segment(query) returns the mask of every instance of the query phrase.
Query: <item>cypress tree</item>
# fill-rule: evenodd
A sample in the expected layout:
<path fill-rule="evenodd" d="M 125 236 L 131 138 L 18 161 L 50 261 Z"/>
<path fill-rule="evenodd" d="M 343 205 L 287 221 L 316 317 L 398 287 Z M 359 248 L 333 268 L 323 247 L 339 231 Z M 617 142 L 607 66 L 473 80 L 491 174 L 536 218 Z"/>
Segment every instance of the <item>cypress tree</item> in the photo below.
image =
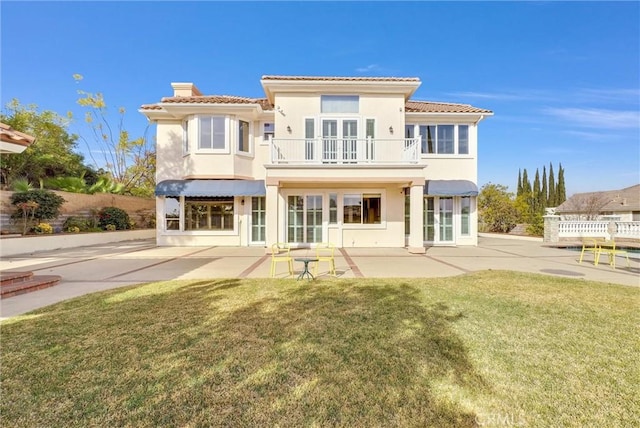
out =
<path fill-rule="evenodd" d="M 558 185 L 556 191 L 556 199 L 557 205 L 559 205 L 563 203 L 566 199 L 566 192 L 564 174 L 564 170 L 561 164 L 559 164 L 558 181 Z"/>
<path fill-rule="evenodd" d="M 516 196 L 520 196 L 522 193 L 522 183 L 521 170 L 519 169 L 518 175 L 517 188 L 517 192 Z"/>
<path fill-rule="evenodd" d="M 541 202 L 541 197 L 540 180 L 539 171 L 537 167 L 536 171 L 533 185 L 532 206 L 532 213 L 534 214 L 539 212 L 542 205 Z"/>
<path fill-rule="evenodd" d="M 525 168 L 523 172 L 522 179 L 522 193 L 524 194 L 531 193 L 531 184 L 528 178 L 528 176 L 526 168 Z"/>
<path fill-rule="evenodd" d="M 549 190 L 547 204 L 548 207 L 556 207 L 556 199 L 555 180 L 553 170 L 553 166 L 551 162 L 550 164 L 549 177 Z"/>
<path fill-rule="evenodd" d="M 541 211 L 544 215 L 544 211 L 547 206 L 548 194 L 547 181 L 546 166 L 543 166 L 542 183 L 540 202 L 541 202 Z"/>

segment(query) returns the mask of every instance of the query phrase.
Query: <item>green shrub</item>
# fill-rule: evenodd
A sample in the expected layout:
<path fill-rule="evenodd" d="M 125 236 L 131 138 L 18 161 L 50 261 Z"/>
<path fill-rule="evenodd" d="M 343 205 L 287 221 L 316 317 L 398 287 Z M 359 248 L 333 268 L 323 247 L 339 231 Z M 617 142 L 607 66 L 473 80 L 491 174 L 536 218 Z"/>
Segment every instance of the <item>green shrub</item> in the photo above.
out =
<path fill-rule="evenodd" d="M 541 237 L 544 236 L 544 220 L 541 214 L 536 214 L 533 218 L 531 223 L 527 226 L 526 231 L 528 235 Z"/>
<path fill-rule="evenodd" d="M 99 227 L 106 230 L 113 230 L 106 227 L 109 225 L 113 225 L 115 228 L 115 230 L 125 230 L 130 228 L 129 222 L 130 220 L 127 212 L 119 208 L 115 207 L 106 207 L 99 211 Z"/>
<path fill-rule="evenodd" d="M 87 219 L 80 217 L 68 217 L 65 221 L 63 225 L 63 229 L 69 231 L 70 228 L 76 228 L 80 231 L 86 231 L 90 228 Z"/>
<path fill-rule="evenodd" d="M 50 224 L 46 223 L 40 223 L 35 226 L 34 225 L 33 231 L 37 234 L 52 234 L 53 232 L 53 228 Z"/>
<path fill-rule="evenodd" d="M 40 189 L 14 193 L 11 197 L 11 203 L 16 209 L 11 218 L 19 219 L 23 217 L 23 210 L 17 206 L 20 204 L 27 202 L 34 202 L 38 204 L 37 208 L 33 211 L 33 218 L 39 221 L 43 220 L 54 219 L 60 215 L 60 208 L 65 201 L 62 197 L 50 191 L 41 189 Z"/>
<path fill-rule="evenodd" d="M 113 224 L 108 224 L 105 226 L 105 230 L 110 231 L 114 231 L 116 230 L 116 226 Z"/>
<path fill-rule="evenodd" d="M 80 229 L 76 226 L 73 226 L 66 228 L 66 230 L 69 233 L 79 233 L 80 231 Z"/>

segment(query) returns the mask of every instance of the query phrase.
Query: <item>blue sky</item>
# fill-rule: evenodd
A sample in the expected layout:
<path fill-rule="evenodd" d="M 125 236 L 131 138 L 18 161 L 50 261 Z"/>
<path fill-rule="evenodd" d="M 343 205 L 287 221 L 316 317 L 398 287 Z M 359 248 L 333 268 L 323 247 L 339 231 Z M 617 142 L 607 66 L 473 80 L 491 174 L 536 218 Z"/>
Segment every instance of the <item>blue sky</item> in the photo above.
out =
<path fill-rule="evenodd" d="M 1 2 L 1 63 L 0 100 L 3 106 L 13 98 L 64 115 L 71 110 L 79 120 L 83 114 L 76 102 L 78 89 L 104 93 L 108 106 L 127 108 L 126 125 L 133 134 L 142 134 L 147 121 L 137 110 L 139 106 L 172 94 L 170 82 L 193 81 L 203 93 L 264 97 L 259 81 L 263 74 L 419 77 L 423 82 L 413 99 L 467 103 L 494 111 L 495 115 L 479 124 L 479 185 L 491 182 L 515 187 L 519 167 L 526 168 L 532 179 L 536 169 L 553 162 L 556 175 L 559 162 L 565 168 L 567 193 L 623 188 L 640 182 L 640 2 L 359 2 L 345 3 L 323 2 L 11 2 Z M 72 124 L 71 131 L 88 135 L 81 120 Z M 77 72 L 85 77 L 80 86 L 71 77 Z"/>

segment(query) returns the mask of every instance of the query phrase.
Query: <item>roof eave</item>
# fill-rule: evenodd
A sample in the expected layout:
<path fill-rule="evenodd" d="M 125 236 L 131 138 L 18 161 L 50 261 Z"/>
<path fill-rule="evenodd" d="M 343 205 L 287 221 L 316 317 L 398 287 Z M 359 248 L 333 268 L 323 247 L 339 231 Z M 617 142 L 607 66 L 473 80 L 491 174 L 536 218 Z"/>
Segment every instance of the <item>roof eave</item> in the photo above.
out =
<path fill-rule="evenodd" d="M 333 80 L 290 80 L 262 79 L 261 84 L 270 103 L 274 105 L 275 101 L 274 96 L 276 92 L 281 93 L 293 92 L 302 93 L 335 93 L 350 94 L 373 93 L 399 93 L 404 95 L 405 100 L 408 100 L 415 92 L 421 84 L 420 80 L 397 81 L 365 81 Z"/>

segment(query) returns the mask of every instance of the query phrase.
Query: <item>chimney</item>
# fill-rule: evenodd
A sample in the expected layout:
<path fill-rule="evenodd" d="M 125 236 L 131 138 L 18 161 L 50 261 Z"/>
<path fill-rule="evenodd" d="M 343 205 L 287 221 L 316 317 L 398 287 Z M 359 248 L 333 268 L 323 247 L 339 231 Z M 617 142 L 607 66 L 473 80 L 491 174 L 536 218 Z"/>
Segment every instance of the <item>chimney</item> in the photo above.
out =
<path fill-rule="evenodd" d="M 184 97 L 197 96 L 201 96 L 202 94 L 198 89 L 193 83 L 187 82 L 189 83 L 171 83 L 171 85 L 174 90 L 174 97 Z"/>

